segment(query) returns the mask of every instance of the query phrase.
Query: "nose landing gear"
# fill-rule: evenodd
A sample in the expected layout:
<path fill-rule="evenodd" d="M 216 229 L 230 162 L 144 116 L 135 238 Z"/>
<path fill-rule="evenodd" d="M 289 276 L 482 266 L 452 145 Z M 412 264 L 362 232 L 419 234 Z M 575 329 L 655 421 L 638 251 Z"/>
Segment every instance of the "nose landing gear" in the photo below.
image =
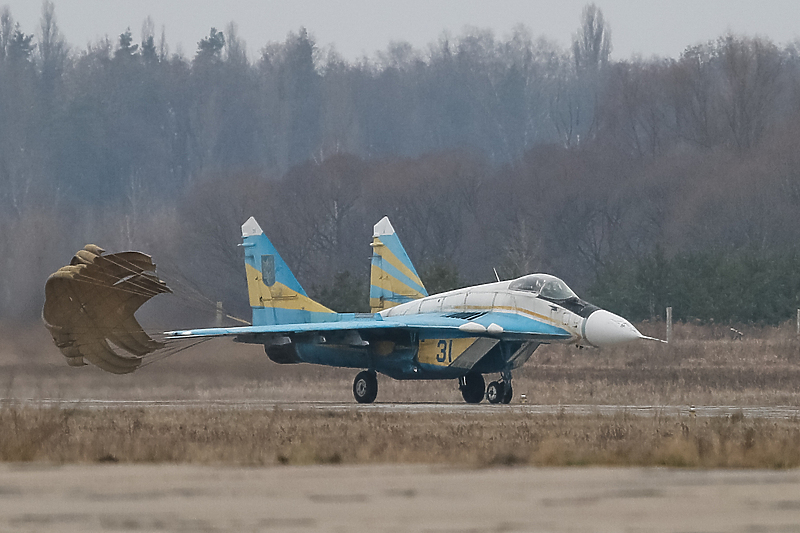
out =
<path fill-rule="evenodd" d="M 492 381 L 487 388 L 486 395 L 488 401 L 493 404 L 501 403 L 506 404 L 510 403 L 513 396 L 513 388 L 511 382 L 511 375 L 510 371 L 504 371 L 500 381 Z"/>
<path fill-rule="evenodd" d="M 513 396 L 513 389 L 510 382 L 499 381 L 494 381 L 489 384 L 486 394 L 487 399 L 490 403 L 495 404 L 501 403 L 506 404 L 510 403 Z"/>

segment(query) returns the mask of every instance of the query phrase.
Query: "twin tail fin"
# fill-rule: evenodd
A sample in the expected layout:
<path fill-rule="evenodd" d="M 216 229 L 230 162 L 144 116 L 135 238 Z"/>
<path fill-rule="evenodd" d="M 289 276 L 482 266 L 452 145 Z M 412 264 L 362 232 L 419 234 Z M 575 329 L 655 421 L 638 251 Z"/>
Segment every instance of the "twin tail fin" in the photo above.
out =
<path fill-rule="evenodd" d="M 252 325 L 270 325 L 292 323 L 303 323 L 327 321 L 335 319 L 336 313 L 309 297 L 254 218 L 250 217 L 242 226 L 242 245 L 245 251 L 245 265 L 250 305 L 252 310 Z"/>
<path fill-rule="evenodd" d="M 251 217 L 242 226 L 242 245 L 245 251 L 245 267 L 253 325 L 271 325 L 295 323 L 327 322 L 337 319 L 338 314 L 310 298 L 295 277 L 255 219 Z M 374 227 L 372 246 L 373 251 L 371 265 L 370 306 L 373 313 L 388 309 L 397 305 L 429 296 L 418 274 L 387 217 L 383 217 Z"/>
<path fill-rule="evenodd" d="M 418 274 L 400 241 L 388 218 L 384 217 L 374 227 L 372 247 L 371 277 L 370 290 L 370 305 L 372 313 L 381 311 L 400 304 L 429 296 Z"/>

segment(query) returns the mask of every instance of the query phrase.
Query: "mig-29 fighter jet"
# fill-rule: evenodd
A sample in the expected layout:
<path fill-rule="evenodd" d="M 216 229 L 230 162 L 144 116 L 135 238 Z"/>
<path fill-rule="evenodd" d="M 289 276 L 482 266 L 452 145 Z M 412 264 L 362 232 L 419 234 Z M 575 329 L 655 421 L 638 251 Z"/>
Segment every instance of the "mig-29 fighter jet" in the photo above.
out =
<path fill-rule="evenodd" d="M 562 280 L 548 274 L 537 274 L 429 295 L 387 217 L 374 225 L 370 296 L 371 314 L 337 313 L 310 299 L 253 217 L 241 226 L 249 297 L 252 313 L 252 326 L 198 329 L 167 332 L 167 338 L 231 337 L 237 342 L 261 344 L 272 361 L 283 364 L 306 363 L 363 369 L 355 378 L 352 392 L 359 403 L 372 403 L 378 394 L 377 372 L 396 379 L 455 379 L 466 403 L 479 403 L 485 398 L 492 403 L 510 403 L 512 396 L 512 371 L 522 366 L 541 343 L 570 343 L 580 346 L 604 347 L 647 338 L 623 318 L 580 299 Z M 486 386 L 483 374 L 500 374 L 500 379 Z"/>

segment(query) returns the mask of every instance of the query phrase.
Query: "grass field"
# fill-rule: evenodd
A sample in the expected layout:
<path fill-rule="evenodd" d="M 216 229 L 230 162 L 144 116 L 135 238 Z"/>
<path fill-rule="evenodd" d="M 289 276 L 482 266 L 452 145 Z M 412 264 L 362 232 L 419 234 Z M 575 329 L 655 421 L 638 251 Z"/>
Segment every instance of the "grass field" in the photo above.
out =
<path fill-rule="evenodd" d="M 587 465 L 786 468 L 800 466 L 800 420 L 747 419 L 740 415 L 708 419 L 627 415 L 606 416 L 546 415 L 523 415 L 492 409 L 480 414 L 392 413 L 325 411 L 238 410 L 196 408 L 72 409 L 4 406 L 0 411 L 0 461 L 41 461 L 61 463 L 112 462 L 156 463 L 160 462 L 247 465 L 369 463 L 430 463 L 475 467 L 502 465 L 533 465 L 548 466 Z"/>
<path fill-rule="evenodd" d="M 800 466 L 800 421 L 751 419 L 737 415 L 714 419 L 624 415 L 521 415 L 488 408 L 486 413 L 454 415 L 316 411 L 304 412 L 194 408 L 102 409 L 62 409 L 9 403 L 0 408 L 0 460 L 72 462 L 185 462 L 206 464 L 437 463 L 477 466 L 504 464 L 559 465 L 649 465 L 782 468 Z M 800 404 L 800 347 L 791 323 L 779 328 L 744 329 L 743 340 L 732 340 L 728 327 L 677 325 L 673 344 L 637 343 L 615 350 L 580 350 L 570 346 L 542 346 L 514 377 L 516 400 L 524 393 L 531 404 L 691 405 L 775 406 Z M 279 366 L 267 360 L 260 348 L 215 340 L 124 376 L 109 375 L 92 367 L 68 368 L 42 327 L 5 327 L 0 330 L 0 396 L 7 399 L 257 399 L 352 402 L 352 370 L 299 365 Z M 462 402 L 454 382 L 399 382 L 380 376 L 379 402 Z M 643 333 L 662 337 L 663 324 L 641 324 Z"/>

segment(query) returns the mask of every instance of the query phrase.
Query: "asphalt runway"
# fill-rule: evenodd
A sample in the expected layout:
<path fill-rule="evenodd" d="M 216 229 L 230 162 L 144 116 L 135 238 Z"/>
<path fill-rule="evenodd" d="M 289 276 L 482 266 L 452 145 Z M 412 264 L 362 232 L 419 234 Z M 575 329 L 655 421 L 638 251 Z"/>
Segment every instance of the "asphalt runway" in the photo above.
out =
<path fill-rule="evenodd" d="M 342 531 L 395 532 L 527 531 L 544 532 L 788 532 L 800 530 L 800 472 L 794 471 L 732 471 L 624 468 L 518 468 L 462 469 L 425 466 L 341 466 L 242 468 L 184 465 L 82 465 L 0 464 L 0 532 L 56 531 L 61 532 L 156 531 L 239 531 L 337 532 Z"/>
<path fill-rule="evenodd" d="M 298 401 L 287 402 L 264 400 L 142 400 L 44 399 L 0 399 L 0 405 L 21 405 L 60 408 L 82 408 L 93 409 L 116 408 L 165 408 L 169 409 L 194 408 L 241 410 L 264 410 L 279 409 L 287 411 L 310 411 L 319 410 L 339 412 L 416 413 L 483 414 L 489 412 L 505 412 L 518 414 L 547 415 L 567 414 L 574 415 L 610 415 L 627 414 L 646 416 L 684 416 L 711 417 L 742 416 L 752 418 L 777 419 L 800 419 L 800 408 L 791 406 L 691 406 L 603 405 L 539 405 L 523 403 L 513 403 L 509 405 L 493 405 L 486 402 L 479 404 L 453 403 L 378 403 L 368 404 L 329 402 Z"/>

